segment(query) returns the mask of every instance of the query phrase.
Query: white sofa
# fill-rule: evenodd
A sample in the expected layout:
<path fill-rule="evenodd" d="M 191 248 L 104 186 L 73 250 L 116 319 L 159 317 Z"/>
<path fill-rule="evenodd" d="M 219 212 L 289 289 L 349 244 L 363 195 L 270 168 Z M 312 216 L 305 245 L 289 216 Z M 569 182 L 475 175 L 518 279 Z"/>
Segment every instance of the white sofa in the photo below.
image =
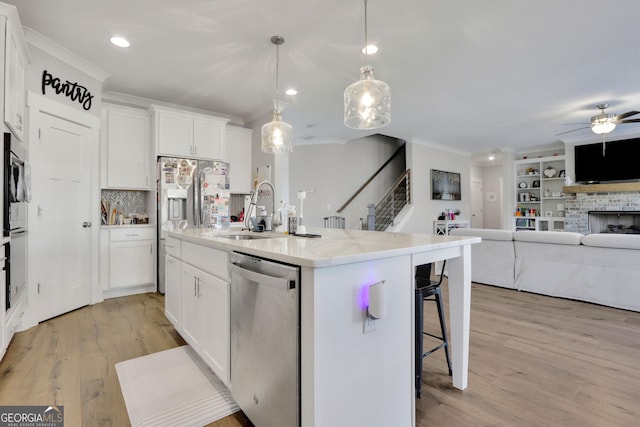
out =
<path fill-rule="evenodd" d="M 482 243 L 472 246 L 472 281 L 506 287 L 548 295 L 586 301 L 614 307 L 640 311 L 640 235 L 596 234 L 585 235 L 568 232 L 518 231 L 473 229 L 451 229 L 451 235 L 465 235 L 482 237 Z M 509 242 L 513 247 L 515 257 L 513 268 L 506 262 Z M 512 273 L 514 278 L 514 286 L 505 286 L 505 278 Z M 505 240 L 507 234 L 511 234 L 512 241 Z"/>
<path fill-rule="evenodd" d="M 450 230 L 450 235 L 470 235 L 482 238 L 481 243 L 471 245 L 472 279 L 475 282 L 503 287 L 507 288 L 516 289 L 515 280 L 515 265 L 516 259 L 513 241 L 513 232 L 508 230 L 484 229 L 464 229 L 460 228 Z"/>

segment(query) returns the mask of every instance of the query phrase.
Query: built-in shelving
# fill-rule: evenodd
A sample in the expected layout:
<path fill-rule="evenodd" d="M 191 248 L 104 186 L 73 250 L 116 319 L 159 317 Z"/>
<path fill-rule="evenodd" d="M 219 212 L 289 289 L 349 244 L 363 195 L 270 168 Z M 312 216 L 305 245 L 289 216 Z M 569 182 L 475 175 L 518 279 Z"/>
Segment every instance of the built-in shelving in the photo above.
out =
<path fill-rule="evenodd" d="M 531 159 L 523 159 L 515 162 L 515 204 L 514 225 L 516 230 L 524 229 L 533 230 L 560 231 L 564 229 L 564 204 L 565 194 L 563 187 L 565 180 L 565 155 L 558 155 Z"/>

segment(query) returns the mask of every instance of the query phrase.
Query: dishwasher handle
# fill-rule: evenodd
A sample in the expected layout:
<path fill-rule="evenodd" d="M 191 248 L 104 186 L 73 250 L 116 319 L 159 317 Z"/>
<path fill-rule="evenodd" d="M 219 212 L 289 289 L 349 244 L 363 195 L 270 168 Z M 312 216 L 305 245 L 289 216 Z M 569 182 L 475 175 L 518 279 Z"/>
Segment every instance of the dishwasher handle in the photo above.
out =
<path fill-rule="evenodd" d="M 232 262 L 229 266 L 232 273 L 234 272 L 240 276 L 258 284 L 267 286 L 283 290 L 289 290 L 295 287 L 295 282 L 291 281 L 291 283 L 288 279 L 276 277 L 255 272 L 244 268 Z"/>

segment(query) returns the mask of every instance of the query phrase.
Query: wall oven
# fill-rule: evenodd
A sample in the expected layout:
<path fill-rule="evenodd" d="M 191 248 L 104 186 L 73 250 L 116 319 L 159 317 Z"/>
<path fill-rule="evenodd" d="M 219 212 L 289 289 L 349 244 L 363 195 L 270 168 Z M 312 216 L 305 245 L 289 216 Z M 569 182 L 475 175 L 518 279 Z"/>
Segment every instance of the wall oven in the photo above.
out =
<path fill-rule="evenodd" d="M 3 235 L 12 238 L 6 252 L 6 310 L 11 309 L 19 295 L 26 289 L 27 263 L 27 203 L 30 199 L 30 185 L 29 166 L 26 160 L 26 151 L 20 142 L 13 138 L 11 133 L 4 133 L 3 200 Z"/>

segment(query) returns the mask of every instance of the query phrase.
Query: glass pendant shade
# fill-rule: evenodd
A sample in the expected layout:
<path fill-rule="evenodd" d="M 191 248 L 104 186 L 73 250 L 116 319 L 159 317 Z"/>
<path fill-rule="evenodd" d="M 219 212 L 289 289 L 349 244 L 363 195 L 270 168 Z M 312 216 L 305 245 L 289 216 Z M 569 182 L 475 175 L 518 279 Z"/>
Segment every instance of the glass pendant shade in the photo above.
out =
<path fill-rule="evenodd" d="M 355 129 L 374 129 L 383 127 L 387 125 L 391 122 L 390 99 L 390 87 L 384 82 L 374 79 L 372 66 L 363 66 L 361 69 L 361 79 L 347 87 L 344 93 L 344 122 L 347 127 Z"/>
<path fill-rule="evenodd" d="M 284 43 L 284 38 L 280 36 L 272 36 L 270 40 L 276 47 L 276 87 L 274 112 L 272 121 L 263 125 L 261 132 L 261 148 L 263 152 L 273 154 L 288 153 L 293 151 L 293 127 L 289 124 L 283 121 L 281 115 L 279 108 L 278 96 L 279 88 L 279 46 Z"/>
<path fill-rule="evenodd" d="M 369 65 L 365 65 L 359 70 L 361 71 L 360 80 L 350 85 L 345 89 L 344 96 L 344 122 L 347 127 L 354 129 L 375 129 L 383 127 L 391 123 L 391 116 L 390 87 L 383 81 L 375 80 L 373 73 L 373 68 Z M 363 50 L 366 59 L 369 53 L 369 47 L 367 35 L 367 0 L 364 0 L 364 43 L 365 48 Z"/>
<path fill-rule="evenodd" d="M 287 123 L 282 121 L 280 112 L 276 110 L 272 121 L 263 125 L 262 128 L 262 141 L 261 148 L 263 152 L 276 154 L 285 153 L 293 152 L 293 127 Z"/>

